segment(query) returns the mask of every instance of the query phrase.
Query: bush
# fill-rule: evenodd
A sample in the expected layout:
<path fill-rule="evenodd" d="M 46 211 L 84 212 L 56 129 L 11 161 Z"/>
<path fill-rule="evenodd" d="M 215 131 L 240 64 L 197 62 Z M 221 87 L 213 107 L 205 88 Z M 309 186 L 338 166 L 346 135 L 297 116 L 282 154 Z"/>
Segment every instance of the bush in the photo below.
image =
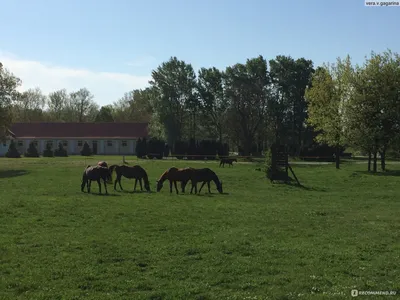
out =
<path fill-rule="evenodd" d="M 37 149 L 34 143 L 35 142 L 30 142 L 29 146 L 25 154 L 23 155 L 26 157 L 39 157 L 39 154 Z"/>
<path fill-rule="evenodd" d="M 58 146 L 58 150 L 57 148 L 54 152 L 54 156 L 61 157 L 68 157 L 67 150 L 64 149 L 62 143 L 59 143 Z"/>
<path fill-rule="evenodd" d="M 151 138 L 147 144 L 147 156 L 150 160 L 151 159 L 155 157 L 158 159 L 162 159 L 164 155 L 165 145 L 165 141 L 155 138 Z"/>
<path fill-rule="evenodd" d="M 47 143 L 46 148 L 43 153 L 43 157 L 54 157 L 54 153 L 52 149 L 52 147 L 49 143 L 48 145 Z"/>
<path fill-rule="evenodd" d="M 170 153 L 169 145 L 167 144 L 165 144 L 164 149 L 164 157 L 168 157 Z"/>
<path fill-rule="evenodd" d="M 146 158 L 147 152 L 148 154 L 147 147 L 147 143 L 146 138 L 141 139 L 139 138 L 137 142 L 135 151 L 138 158 Z"/>
<path fill-rule="evenodd" d="M 14 141 L 12 140 L 10 144 L 9 148 L 6 154 L 5 153 L 5 157 L 10 158 L 20 158 L 21 156 L 21 155 L 17 149 Z"/>
<path fill-rule="evenodd" d="M 81 155 L 84 156 L 91 156 L 92 154 L 92 152 L 88 143 L 86 142 L 85 142 L 81 151 Z"/>

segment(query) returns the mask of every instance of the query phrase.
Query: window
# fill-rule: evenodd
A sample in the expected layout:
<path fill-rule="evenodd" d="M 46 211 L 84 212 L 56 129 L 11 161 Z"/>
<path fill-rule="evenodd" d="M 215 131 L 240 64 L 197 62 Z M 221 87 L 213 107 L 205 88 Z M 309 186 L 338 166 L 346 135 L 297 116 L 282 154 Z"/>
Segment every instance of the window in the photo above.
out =
<path fill-rule="evenodd" d="M 23 141 L 18 141 L 17 145 L 19 146 L 17 147 L 22 147 L 23 145 Z"/>
<path fill-rule="evenodd" d="M 122 145 L 123 147 L 127 147 L 127 141 L 122 141 Z"/>
<path fill-rule="evenodd" d="M 108 147 L 112 146 L 112 141 L 107 141 L 107 146 L 110 146 Z"/>
<path fill-rule="evenodd" d="M 80 139 L 80 141 L 78 141 L 78 147 L 80 147 L 84 144 L 83 143 Z"/>

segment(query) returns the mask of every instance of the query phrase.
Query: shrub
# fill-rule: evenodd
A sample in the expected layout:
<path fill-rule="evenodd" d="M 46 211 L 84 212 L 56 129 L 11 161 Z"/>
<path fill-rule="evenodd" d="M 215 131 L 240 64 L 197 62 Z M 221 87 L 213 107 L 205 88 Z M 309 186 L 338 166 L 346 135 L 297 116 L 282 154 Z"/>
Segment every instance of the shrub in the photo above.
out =
<path fill-rule="evenodd" d="M 58 145 L 58 150 L 57 148 L 54 152 L 54 156 L 61 157 L 68 157 L 67 150 L 63 148 L 63 146 L 61 142 Z"/>
<path fill-rule="evenodd" d="M 164 155 L 165 141 L 155 138 L 151 138 L 147 144 L 147 156 L 150 160 L 151 159 L 154 157 L 156 157 L 158 159 L 162 159 Z"/>
<path fill-rule="evenodd" d="M 37 149 L 34 143 L 35 142 L 30 142 L 29 146 L 25 154 L 23 155 L 26 157 L 39 157 L 39 154 Z"/>
<path fill-rule="evenodd" d="M 52 146 L 48 143 L 46 146 L 46 148 L 43 153 L 43 157 L 53 157 L 54 155 L 54 153 L 52 149 Z"/>
<path fill-rule="evenodd" d="M 17 149 L 14 141 L 12 140 L 10 144 L 9 148 L 6 154 L 5 153 L 5 157 L 10 158 L 20 158 L 21 156 L 21 155 Z"/>
<path fill-rule="evenodd" d="M 91 156 L 92 154 L 92 152 L 88 143 L 86 142 L 85 142 L 81 151 L 81 155 L 84 156 Z"/>
<path fill-rule="evenodd" d="M 138 158 L 145 158 L 145 157 L 147 154 L 147 143 L 146 138 L 141 139 L 139 138 L 136 145 L 136 154 Z"/>

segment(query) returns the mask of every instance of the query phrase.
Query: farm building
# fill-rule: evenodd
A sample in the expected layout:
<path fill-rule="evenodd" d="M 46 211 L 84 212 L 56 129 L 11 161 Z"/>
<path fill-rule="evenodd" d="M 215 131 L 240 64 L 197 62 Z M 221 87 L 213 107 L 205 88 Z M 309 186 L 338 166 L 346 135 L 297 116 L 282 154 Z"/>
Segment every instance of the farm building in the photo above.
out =
<path fill-rule="evenodd" d="M 48 144 L 52 145 L 53 150 L 57 148 L 59 143 L 61 142 L 69 155 L 79 155 L 84 143 L 87 142 L 94 154 L 105 155 L 135 155 L 136 142 L 139 138 L 148 137 L 148 123 L 50 123 L 46 123 L 14 123 L 9 130 L 15 135 L 10 137 L 6 142 L 0 144 L 0 156 L 4 156 L 8 149 L 11 139 L 14 139 L 18 150 L 21 154 L 25 153 L 30 143 L 34 142 L 40 154 L 42 154 Z"/>

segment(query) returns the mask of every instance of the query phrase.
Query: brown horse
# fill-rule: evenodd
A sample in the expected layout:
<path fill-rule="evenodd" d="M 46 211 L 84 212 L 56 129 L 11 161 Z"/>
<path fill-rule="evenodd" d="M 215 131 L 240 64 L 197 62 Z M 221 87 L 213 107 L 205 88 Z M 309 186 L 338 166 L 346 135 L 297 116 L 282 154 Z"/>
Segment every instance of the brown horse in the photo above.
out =
<path fill-rule="evenodd" d="M 97 181 L 99 188 L 99 192 L 101 195 L 101 185 L 100 180 L 102 179 L 104 183 L 105 191 L 106 189 L 106 194 L 108 194 L 107 187 L 106 182 L 107 184 L 107 181 L 111 180 L 111 173 L 109 169 L 105 167 L 97 166 L 92 166 L 88 165 L 84 171 L 83 173 L 81 187 L 81 191 L 84 192 L 84 188 L 86 184 L 88 193 L 90 193 L 91 183 L 93 181 Z"/>
<path fill-rule="evenodd" d="M 99 166 L 108 168 L 108 166 L 107 162 L 103 161 L 100 161 L 96 164 Z M 107 183 L 112 184 L 112 178 L 109 178 L 111 179 L 107 181 Z"/>
<path fill-rule="evenodd" d="M 182 191 L 184 194 L 184 189 L 188 181 L 191 180 L 191 176 L 192 172 L 195 169 L 191 168 L 181 168 L 179 169 L 175 167 L 171 167 L 163 173 L 157 182 L 157 192 L 158 192 L 162 189 L 164 180 L 169 180 L 170 186 L 170 193 L 172 193 L 172 184 L 174 184 L 175 188 L 177 194 L 179 194 L 177 186 L 177 182 L 181 182 Z"/>
<path fill-rule="evenodd" d="M 191 194 L 195 188 L 195 194 L 197 194 L 197 183 L 202 182 L 199 192 L 199 194 L 206 183 L 207 183 L 208 188 L 208 192 L 211 193 L 210 186 L 210 181 L 214 181 L 215 184 L 219 193 L 222 194 L 223 192 L 222 183 L 219 179 L 215 172 L 208 168 L 204 168 L 200 169 L 193 169 L 191 179 L 192 186 L 191 190 Z"/>
<path fill-rule="evenodd" d="M 221 158 L 219 167 L 221 167 L 222 164 L 223 168 L 225 164 L 229 164 L 229 166 L 233 166 L 233 162 L 237 162 L 237 159 L 233 158 Z"/>
<path fill-rule="evenodd" d="M 141 190 L 143 191 L 142 183 L 142 179 L 143 179 L 145 188 L 149 193 L 150 191 L 150 187 L 147 173 L 146 172 L 141 166 L 137 165 L 130 167 L 132 166 L 120 165 L 122 166 L 117 165 L 113 165 L 109 167 L 111 174 L 115 169 L 117 176 L 117 177 L 114 183 L 114 190 L 116 190 L 117 181 L 122 191 L 121 180 L 122 176 L 129 179 L 135 179 L 134 191 L 136 191 L 137 182 L 139 181 Z"/>

